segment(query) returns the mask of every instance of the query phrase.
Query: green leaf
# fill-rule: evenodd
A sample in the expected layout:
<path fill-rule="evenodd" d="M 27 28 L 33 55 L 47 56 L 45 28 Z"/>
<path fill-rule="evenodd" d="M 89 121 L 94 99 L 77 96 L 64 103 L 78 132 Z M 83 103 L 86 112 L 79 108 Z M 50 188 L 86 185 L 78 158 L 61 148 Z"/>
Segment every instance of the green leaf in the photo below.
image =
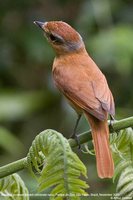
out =
<path fill-rule="evenodd" d="M 132 197 L 133 199 L 133 132 L 132 128 L 128 128 L 124 130 L 121 130 L 120 133 L 118 136 L 113 137 L 113 135 L 112 134 L 111 143 L 111 147 L 113 151 L 113 155 L 115 163 L 115 173 L 113 179 L 116 180 L 117 180 L 117 184 L 116 191 L 119 195 L 121 197 Z"/>
<path fill-rule="evenodd" d="M 8 200 L 12 200 L 10 199 L 14 200 L 16 199 L 23 200 L 29 200 L 29 194 L 28 190 L 25 185 L 23 181 L 19 175 L 18 174 L 15 174 L 8 176 L 0 180 L 0 195 L 3 199 Z"/>
<path fill-rule="evenodd" d="M 55 197 L 51 196 L 50 199 L 59 200 L 57 199 L 63 200 L 63 196 L 61 195 L 68 195 L 70 200 L 79 199 L 81 198 L 76 196 L 76 194 L 80 194 L 80 197 L 82 194 L 86 194 L 85 190 L 89 187 L 87 183 L 79 178 L 82 175 L 86 177 L 87 177 L 87 172 L 86 168 L 82 162 L 78 157 L 72 150 L 70 146 L 68 141 L 63 136 L 63 135 L 53 130 L 45 130 L 38 135 L 33 142 L 28 154 L 27 157 L 29 168 L 32 172 L 37 178 L 39 183 L 39 187 L 38 190 L 41 191 L 45 190 L 53 186 L 51 193 Z M 43 155 L 44 160 L 40 160 L 40 154 L 44 154 Z M 36 175 L 36 171 L 35 173 L 34 169 L 38 172 L 40 171 L 39 177 L 37 176 Z M 43 168 L 40 168 L 40 164 L 42 166 L 43 164 Z M 42 161 L 42 163 L 39 162 Z M 73 194 L 73 196 L 70 195 Z"/>

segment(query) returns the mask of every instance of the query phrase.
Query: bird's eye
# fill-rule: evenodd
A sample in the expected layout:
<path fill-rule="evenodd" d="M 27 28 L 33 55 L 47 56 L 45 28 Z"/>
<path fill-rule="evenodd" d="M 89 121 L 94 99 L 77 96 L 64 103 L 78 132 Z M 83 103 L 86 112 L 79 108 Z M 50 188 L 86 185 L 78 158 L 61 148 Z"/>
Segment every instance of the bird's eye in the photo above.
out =
<path fill-rule="evenodd" d="M 52 42 L 58 44 L 62 44 L 63 42 L 62 38 L 54 35 L 52 34 L 50 34 L 49 37 Z"/>
<path fill-rule="evenodd" d="M 50 34 L 49 37 L 52 41 L 56 41 L 57 40 L 57 36 L 56 38 L 53 34 Z"/>

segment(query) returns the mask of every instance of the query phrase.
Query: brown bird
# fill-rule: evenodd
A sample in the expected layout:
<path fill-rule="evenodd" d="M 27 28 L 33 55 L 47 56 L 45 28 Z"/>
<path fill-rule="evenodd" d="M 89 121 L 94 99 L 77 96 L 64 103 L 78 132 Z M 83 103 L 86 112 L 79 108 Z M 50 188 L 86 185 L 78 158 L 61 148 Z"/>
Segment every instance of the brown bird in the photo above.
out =
<path fill-rule="evenodd" d="M 56 54 L 54 61 L 52 70 L 54 81 L 57 87 L 61 92 L 66 97 L 70 104 L 75 110 L 80 117 L 83 112 L 86 117 L 91 127 L 92 131 L 92 135 L 94 143 L 94 147 L 96 155 L 97 170 L 99 178 L 111 178 L 114 173 L 114 165 L 111 151 L 109 143 L 109 130 L 107 121 L 108 115 L 114 116 L 115 112 L 114 102 L 112 94 L 109 88 L 105 77 L 95 63 L 88 54 L 85 48 L 82 38 L 79 33 L 74 30 L 71 26 L 64 22 L 60 21 L 52 21 L 43 23 L 36 21 L 34 23 L 38 25 L 43 30 L 46 37 L 53 48 Z"/>

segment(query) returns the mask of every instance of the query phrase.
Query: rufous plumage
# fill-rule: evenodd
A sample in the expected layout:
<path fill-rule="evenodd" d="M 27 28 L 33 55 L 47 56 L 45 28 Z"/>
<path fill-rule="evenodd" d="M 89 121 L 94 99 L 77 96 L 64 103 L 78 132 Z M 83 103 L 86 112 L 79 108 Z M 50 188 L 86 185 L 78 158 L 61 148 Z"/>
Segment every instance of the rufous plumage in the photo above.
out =
<path fill-rule="evenodd" d="M 111 178 L 114 173 L 114 164 L 110 147 L 109 142 L 109 130 L 107 120 L 109 115 L 114 116 L 115 112 L 114 101 L 112 94 L 109 88 L 105 77 L 95 63 L 88 54 L 85 48 L 82 38 L 78 32 L 65 22 L 59 21 L 52 21 L 43 23 L 36 21 L 35 23 L 40 26 L 43 30 L 46 37 L 53 48 L 56 54 L 53 65 L 52 71 L 55 84 L 60 91 L 66 97 L 70 104 L 75 110 L 79 114 L 83 113 L 86 117 L 90 125 L 92 130 L 92 134 L 96 156 L 97 170 L 99 178 Z"/>

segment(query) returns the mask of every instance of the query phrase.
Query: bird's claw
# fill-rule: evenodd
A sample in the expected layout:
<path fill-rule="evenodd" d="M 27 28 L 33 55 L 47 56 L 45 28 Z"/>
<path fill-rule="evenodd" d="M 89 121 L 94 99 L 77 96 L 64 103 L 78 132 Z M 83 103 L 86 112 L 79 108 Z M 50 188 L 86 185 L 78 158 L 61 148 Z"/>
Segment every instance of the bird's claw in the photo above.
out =
<path fill-rule="evenodd" d="M 74 139 L 76 142 L 78 146 L 78 149 L 81 149 L 81 145 L 78 137 L 75 133 L 73 133 L 70 138 Z"/>
<path fill-rule="evenodd" d="M 115 132 L 113 125 L 115 121 L 115 119 L 111 114 L 110 116 L 110 120 L 109 125 L 111 128 L 112 132 Z"/>

